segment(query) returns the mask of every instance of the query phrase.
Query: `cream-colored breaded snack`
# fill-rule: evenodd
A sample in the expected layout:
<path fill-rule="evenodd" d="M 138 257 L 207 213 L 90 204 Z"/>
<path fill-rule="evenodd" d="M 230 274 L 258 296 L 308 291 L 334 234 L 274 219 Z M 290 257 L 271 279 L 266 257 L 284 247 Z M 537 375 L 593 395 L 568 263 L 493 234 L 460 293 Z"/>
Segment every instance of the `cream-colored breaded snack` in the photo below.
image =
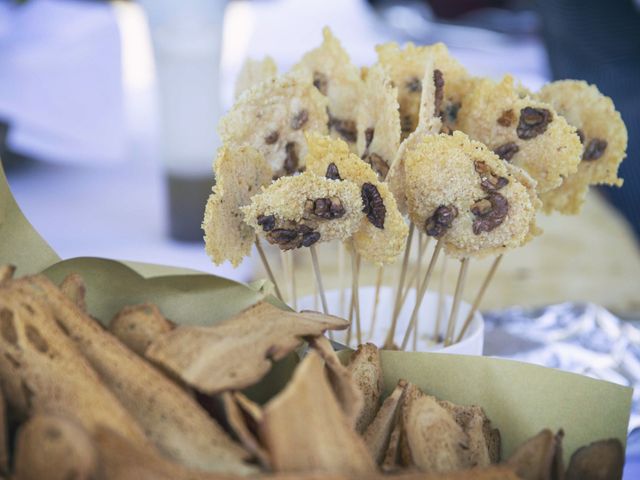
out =
<path fill-rule="evenodd" d="M 359 188 L 354 182 L 334 180 L 307 172 L 296 176 L 280 178 L 253 197 L 250 205 L 242 208 L 245 222 L 264 235 L 268 242 L 284 250 L 310 246 L 316 243 L 349 238 L 360 226 L 363 216 L 363 203 Z"/>
<path fill-rule="evenodd" d="M 277 65 L 271 56 L 266 56 L 261 60 L 256 60 L 249 58 L 246 59 L 239 73 L 235 83 L 234 98 L 237 100 L 244 91 L 266 80 L 277 76 Z"/>
<path fill-rule="evenodd" d="M 216 265 L 228 260 L 236 267 L 245 256 L 249 255 L 256 236 L 254 229 L 245 223 L 240 208 L 249 204 L 252 196 L 259 192 L 261 187 L 271 182 L 272 171 L 262 155 L 251 146 L 224 146 L 219 149 L 214 166 L 216 178 L 216 183 L 206 205 L 202 227 L 205 233 L 204 239 L 206 251 Z"/>
<path fill-rule="evenodd" d="M 489 79 L 480 79 L 474 82 L 474 86 L 465 97 L 458 113 L 458 128 L 472 138 L 485 144 L 503 159 L 525 169 L 536 181 L 539 195 L 559 186 L 565 178 L 576 172 L 582 153 L 582 146 L 574 128 L 548 104 L 528 97 L 524 91 L 519 92 L 512 77 L 507 74 L 499 84 Z"/>
<path fill-rule="evenodd" d="M 421 142 L 424 137 L 431 135 L 436 135 L 442 130 L 442 122 L 436 107 L 438 93 L 436 85 L 440 81 L 434 65 L 433 59 L 427 59 L 422 83 L 418 125 L 415 130 L 406 138 L 401 143 L 387 175 L 386 180 L 396 200 L 399 209 L 403 214 L 407 212 L 404 164 L 404 160 L 408 152 Z"/>
<path fill-rule="evenodd" d="M 387 72 L 378 64 L 368 70 L 360 103 L 358 107 L 357 122 L 358 137 L 357 142 L 357 154 L 366 162 L 370 164 L 381 180 L 385 179 L 391 164 L 397 153 L 400 142 L 400 119 L 398 110 L 397 89 L 393 85 Z"/>
<path fill-rule="evenodd" d="M 378 265 L 389 264 L 396 260 L 404 248 L 409 229 L 397 207 L 396 202 L 386 183 L 379 181 L 378 177 L 371 167 L 356 155 L 350 152 L 347 144 L 341 140 L 310 133 L 308 137 L 308 147 L 309 151 L 306 162 L 308 172 L 336 180 L 354 182 L 360 190 L 364 208 L 365 217 L 352 238 L 355 250 L 366 260 Z"/>
<path fill-rule="evenodd" d="M 439 86 L 436 102 L 436 116 L 442 116 L 445 124 L 453 126 L 464 95 L 468 88 L 470 77 L 463 66 L 457 61 L 451 57 L 446 46 L 442 42 L 427 46 L 416 46 L 412 43 L 408 43 L 402 50 L 397 43 L 392 42 L 376 46 L 379 62 L 389 71 L 391 78 L 398 90 L 398 98 L 400 106 L 400 115 L 403 138 L 407 136 L 417 128 L 421 101 L 422 81 L 428 60 L 433 60 L 436 72 L 436 81 Z"/>
<path fill-rule="evenodd" d="M 427 137 L 407 155 L 405 166 L 409 215 L 414 224 L 428 235 L 442 239 L 447 253 L 456 258 L 497 254 L 524 244 L 536 234 L 535 215 L 540 203 L 535 194 L 535 182 L 529 178 L 526 173 L 501 160 L 482 143 L 470 140 L 463 132 L 455 132 L 451 135 L 443 134 Z"/>
<path fill-rule="evenodd" d="M 584 201 L 589 185 L 603 184 L 621 186 L 623 181 L 617 174 L 619 166 L 626 156 L 627 140 L 627 130 L 619 112 L 615 108 L 612 100 L 601 93 L 595 85 L 590 85 L 584 81 L 570 80 L 563 80 L 550 83 L 544 86 L 537 95 L 540 100 L 550 104 L 571 125 L 577 128 L 578 134 L 583 146 L 582 159 L 576 173 L 566 178 L 561 186 L 542 195 L 543 207 L 548 213 L 554 209 L 566 214 L 575 214 L 579 212 Z"/>
<path fill-rule="evenodd" d="M 305 54 L 299 63 L 294 66 L 292 71 L 301 73 L 309 77 L 319 92 L 328 97 L 328 110 L 330 135 L 342 138 L 349 144 L 351 149 L 355 151 L 357 136 L 356 116 L 358 105 L 360 101 L 363 84 L 360 75 L 360 70 L 351 63 L 349 56 L 340 43 L 327 26 L 323 30 L 323 43 L 317 48 Z"/>
<path fill-rule="evenodd" d="M 242 93 L 235 104 L 225 117 L 221 119 L 218 129 L 223 143 L 229 145 L 250 145 L 262 153 L 272 169 L 274 177 L 295 174 L 303 165 L 303 159 L 306 155 L 306 145 L 304 133 L 310 131 L 327 132 L 327 100 L 304 76 L 289 74 L 278 77 L 270 78 Z"/>

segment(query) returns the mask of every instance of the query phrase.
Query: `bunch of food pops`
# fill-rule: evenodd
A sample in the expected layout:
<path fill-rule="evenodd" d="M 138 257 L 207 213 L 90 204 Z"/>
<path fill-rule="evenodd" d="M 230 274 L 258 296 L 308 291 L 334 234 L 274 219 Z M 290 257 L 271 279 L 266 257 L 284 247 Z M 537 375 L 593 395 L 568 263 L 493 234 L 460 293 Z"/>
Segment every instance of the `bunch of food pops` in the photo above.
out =
<path fill-rule="evenodd" d="M 625 155 L 628 133 L 611 100 L 585 81 L 555 81 L 532 93 L 506 75 L 500 82 L 471 76 L 441 45 L 399 47 L 394 43 L 377 46 L 378 62 L 370 67 L 357 68 L 329 29 L 325 29 L 323 45 L 305 54 L 290 72 L 278 76 L 273 59 L 246 62 L 236 85 L 236 103 L 218 127 L 223 143 L 214 165 L 217 182 L 207 204 L 203 225 L 207 251 L 215 263 L 239 264 L 255 244 L 279 298 L 284 299 L 260 242 L 261 236 L 284 252 L 308 247 L 324 312 L 337 310 L 326 302 L 315 244 L 340 240 L 351 254 L 352 278 L 349 320 L 355 319 L 355 335 L 347 335 L 362 344 L 358 284 L 360 259 L 377 264 L 376 305 L 384 266 L 402 259 L 385 348 L 406 348 L 412 335 L 416 342 L 420 308 L 441 252 L 461 263 L 446 329 L 433 337 L 447 345 L 463 338 L 505 251 L 522 246 L 543 232 L 536 226 L 537 211 L 578 214 L 591 184 L 622 185 L 617 170 Z M 413 275 L 417 279 L 429 238 L 436 242 L 416 294 L 411 316 L 403 336 L 396 338 L 398 318 L 413 280 L 408 271 L 413 232 L 420 234 L 419 260 Z M 470 259 L 495 256 L 463 325 L 456 325 Z M 292 259 L 283 257 L 289 284 L 296 285 Z"/>

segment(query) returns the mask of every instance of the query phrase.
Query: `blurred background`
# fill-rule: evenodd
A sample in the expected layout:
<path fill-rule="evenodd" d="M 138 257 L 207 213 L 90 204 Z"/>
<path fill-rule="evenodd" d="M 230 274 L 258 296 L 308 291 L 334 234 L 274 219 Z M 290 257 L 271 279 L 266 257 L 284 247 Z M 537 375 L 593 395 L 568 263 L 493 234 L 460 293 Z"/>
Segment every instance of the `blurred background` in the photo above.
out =
<path fill-rule="evenodd" d="M 28 218 L 62 257 L 97 256 L 183 266 L 247 281 L 263 274 L 251 258 L 235 270 L 228 266 L 214 267 L 204 253 L 199 226 L 205 201 L 213 183 L 211 164 L 219 141 L 215 130 L 218 119 L 231 105 L 235 78 L 245 58 L 271 55 L 284 72 L 306 52 L 320 44 L 322 26 L 329 25 L 358 66 L 375 62 L 374 44 L 391 41 L 425 44 L 443 41 L 472 74 L 496 78 L 510 72 L 531 90 L 554 78 L 579 78 L 597 84 L 602 91 L 613 98 L 629 129 L 628 159 L 623 164 L 624 189 L 592 192 L 582 215 L 574 217 L 553 216 L 540 218 L 545 234 L 526 247 L 507 256 L 485 301 L 487 309 L 513 305 L 541 305 L 569 300 L 596 302 L 627 318 L 640 318 L 640 255 L 637 242 L 640 231 L 640 167 L 636 159 L 640 149 L 640 17 L 637 0 L 586 1 L 522 0 L 399 1 L 381 0 L 148 0 L 142 1 L 0 0 L 0 151 L 13 192 Z M 474 292 L 489 264 L 478 263 L 471 269 L 469 291 Z M 336 270 L 327 262 L 323 266 L 330 286 L 338 283 Z M 374 283 L 375 272 L 364 267 L 362 283 Z M 297 260 L 303 276 L 308 271 L 306 258 Z M 453 289 L 455 269 L 451 268 L 449 284 Z M 300 289 L 313 288 L 302 279 Z M 384 283 L 394 281 L 390 273 Z"/>

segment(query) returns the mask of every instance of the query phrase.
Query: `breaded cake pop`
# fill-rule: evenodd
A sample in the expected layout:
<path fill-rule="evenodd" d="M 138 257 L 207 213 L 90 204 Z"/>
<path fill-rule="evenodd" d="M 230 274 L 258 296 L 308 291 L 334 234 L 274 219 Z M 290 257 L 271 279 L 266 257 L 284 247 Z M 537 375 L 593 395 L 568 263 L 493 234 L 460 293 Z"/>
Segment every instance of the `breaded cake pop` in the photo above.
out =
<path fill-rule="evenodd" d="M 443 120 L 447 126 L 453 127 L 464 94 L 468 88 L 470 77 L 462 65 L 451 57 L 446 46 L 441 43 L 425 46 L 419 46 L 409 43 L 402 50 L 395 42 L 377 45 L 378 62 L 387 69 L 398 91 L 401 124 L 403 139 L 418 127 L 419 112 L 421 108 L 421 99 L 422 83 L 428 60 L 433 60 L 436 73 L 435 80 L 437 85 L 444 83 L 438 90 L 434 107 L 436 116 L 442 116 Z"/>
<path fill-rule="evenodd" d="M 341 140 L 310 133 L 308 137 L 308 155 L 306 161 L 308 172 L 332 179 L 356 183 L 360 190 L 365 215 L 360 226 L 352 236 L 355 251 L 366 260 L 378 265 L 393 263 L 403 250 L 408 232 L 408 228 L 397 208 L 395 200 L 386 183 L 379 181 L 378 177 L 371 167 L 356 155 L 350 152 L 347 144 Z"/>
<path fill-rule="evenodd" d="M 223 146 L 219 150 L 214 164 L 216 183 L 206 205 L 203 226 L 206 251 L 216 265 L 228 260 L 236 267 L 245 256 L 249 255 L 256 235 L 254 229 L 243 221 L 243 215 L 240 208 L 249 204 L 252 196 L 259 192 L 261 187 L 271 182 L 271 169 L 261 154 L 251 146 Z"/>
<path fill-rule="evenodd" d="M 393 86 L 387 73 L 382 66 L 376 65 L 368 70 L 364 84 L 361 101 L 358 108 L 357 123 L 358 134 L 357 145 L 357 154 L 366 162 L 370 164 L 380 180 L 384 180 L 397 153 L 400 142 L 400 119 L 398 109 L 397 88 Z"/>
<path fill-rule="evenodd" d="M 612 100 L 601 93 L 595 85 L 590 85 L 584 81 L 570 80 L 563 80 L 550 83 L 544 86 L 537 95 L 538 99 L 551 105 L 568 123 L 576 128 L 583 147 L 581 160 L 576 173 L 568 176 L 560 186 L 542 195 L 543 209 L 548 212 L 555 210 L 568 214 L 575 214 L 579 212 L 584 201 L 589 185 L 603 184 L 621 186 L 623 181 L 617 174 L 619 166 L 626 156 L 627 140 L 627 131 L 624 123 Z"/>
<path fill-rule="evenodd" d="M 219 124 L 219 133 L 224 143 L 230 145 L 250 145 L 262 153 L 272 169 L 274 178 L 295 173 L 303 167 L 303 159 L 306 154 L 306 145 L 304 133 L 308 131 L 327 132 L 327 99 L 305 78 L 292 74 L 271 78 L 243 92 L 233 107 L 226 116 L 222 118 Z"/>
<path fill-rule="evenodd" d="M 471 140 L 460 131 L 452 134 L 425 137 L 416 148 L 409 152 L 405 161 L 408 208 L 411 220 L 429 236 L 443 239 L 447 254 L 457 258 L 497 254 L 524 244 L 537 232 L 535 225 L 535 213 L 540 203 L 535 194 L 535 183 L 522 171 L 501 160 L 483 144 Z"/>
<path fill-rule="evenodd" d="M 245 222 L 265 237 L 269 243 L 276 245 L 283 251 L 302 247 L 309 247 L 318 242 L 327 242 L 333 240 L 343 240 L 352 236 L 359 227 L 364 216 L 360 190 L 356 184 L 348 181 L 334 180 L 307 172 L 296 176 L 280 178 L 252 198 L 250 205 L 242 208 Z"/>
<path fill-rule="evenodd" d="M 240 94 L 254 86 L 259 84 L 266 80 L 277 76 L 277 65 L 271 56 L 266 56 L 261 60 L 254 60 L 250 58 L 246 59 L 239 73 L 235 84 L 234 97 L 236 100 L 239 98 Z"/>
<path fill-rule="evenodd" d="M 514 165 L 524 168 L 536 181 L 539 194 L 543 193 L 558 187 L 566 177 L 576 172 L 582 153 L 582 147 L 574 127 L 570 126 L 563 117 L 557 114 L 551 105 L 529 97 L 523 92 L 521 97 L 511 76 L 506 76 L 498 83 L 488 79 L 481 79 L 474 82 L 474 86 L 465 97 L 458 114 L 458 127 L 472 138 L 484 143 L 500 157 Z"/>
<path fill-rule="evenodd" d="M 329 128 L 331 136 L 337 136 L 349 143 L 351 150 L 355 151 L 357 136 L 356 115 L 363 85 L 358 68 L 351 63 L 349 56 L 340 43 L 327 26 L 323 30 L 323 43 L 317 48 L 305 54 L 299 63 L 294 66 L 292 71 L 300 73 L 309 77 L 319 92 L 327 97 L 328 101 Z"/>

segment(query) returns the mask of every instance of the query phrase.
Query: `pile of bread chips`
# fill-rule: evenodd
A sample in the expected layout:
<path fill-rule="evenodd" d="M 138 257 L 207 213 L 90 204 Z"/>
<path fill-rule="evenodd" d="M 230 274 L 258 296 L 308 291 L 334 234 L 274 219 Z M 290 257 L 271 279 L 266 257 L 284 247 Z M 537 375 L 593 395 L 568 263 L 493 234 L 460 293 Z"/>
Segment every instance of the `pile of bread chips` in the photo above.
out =
<path fill-rule="evenodd" d="M 393 477 L 435 479 L 579 479 L 620 479 L 625 451 L 618 440 L 603 440 L 580 449 L 571 457 L 566 473 L 562 461 L 562 433 L 543 430 L 520 447 L 509 459 L 501 459 L 500 434 L 479 406 L 457 405 L 433 396 L 402 379 L 388 396 L 383 395 L 381 361 L 377 348 L 370 344 L 361 345 L 344 366 L 323 334 L 327 330 L 347 328 L 346 320 L 311 312 L 292 313 L 262 301 L 214 326 L 176 326 L 153 305 L 124 306 L 105 329 L 86 309 L 84 281 L 76 274 L 69 275 L 58 287 L 42 275 L 15 278 L 11 265 L 0 269 L 0 477 L 21 480 L 134 480 L 145 479 L 198 480 L 246 477 L 332 479 Z M 253 402 L 241 390 L 260 381 L 270 370 L 273 362 L 300 348 L 305 341 L 309 347 L 286 386 L 263 406 Z"/>
<path fill-rule="evenodd" d="M 427 236 L 442 240 L 445 253 L 457 259 L 497 255 L 524 244 L 540 233 L 534 222 L 538 209 L 578 214 L 590 184 L 623 185 L 616 172 L 626 154 L 627 130 L 611 99 L 583 81 L 565 80 L 550 83 L 537 92 L 531 92 L 507 75 L 500 81 L 471 76 L 442 43 L 426 46 L 387 44 L 376 46 L 378 60 L 372 67 L 356 67 L 336 37 L 325 27 L 323 44 L 304 55 L 290 71 L 279 75 L 274 61 L 268 57 L 261 61 L 248 60 L 236 83 L 236 104 L 218 125 L 223 144 L 214 165 L 217 183 L 207 205 L 203 226 L 207 250 L 215 264 L 229 261 L 236 266 L 249 253 L 257 234 L 284 251 L 335 240 L 346 242 L 360 257 L 379 266 L 393 263 L 403 251 L 408 233 L 407 220 Z"/>

